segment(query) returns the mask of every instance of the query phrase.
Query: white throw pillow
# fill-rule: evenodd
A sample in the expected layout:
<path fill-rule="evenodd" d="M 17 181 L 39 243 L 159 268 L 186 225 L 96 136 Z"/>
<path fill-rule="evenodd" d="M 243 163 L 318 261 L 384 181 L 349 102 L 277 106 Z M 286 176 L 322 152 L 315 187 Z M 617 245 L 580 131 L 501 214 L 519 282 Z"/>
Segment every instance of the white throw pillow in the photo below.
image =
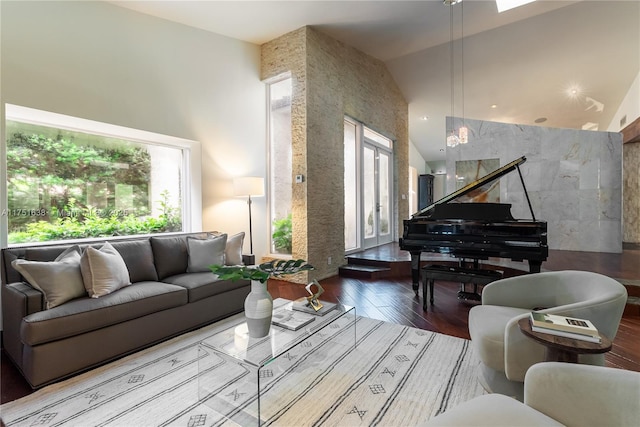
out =
<path fill-rule="evenodd" d="M 68 301 L 79 297 L 86 296 L 86 293 L 80 267 L 81 259 L 79 246 L 75 245 L 62 252 L 53 262 L 30 261 L 22 259 L 17 259 L 12 261 L 12 265 L 25 279 L 29 284 L 43 293 L 45 298 L 46 308 L 49 309 L 60 305 Z"/>
<path fill-rule="evenodd" d="M 92 247 L 87 247 L 81 258 L 81 271 L 84 285 L 89 296 L 96 298 L 106 295 L 131 284 L 127 267 L 121 255 L 109 242 L 106 242 L 99 250 Z"/>
<path fill-rule="evenodd" d="M 243 263 L 242 253 L 245 234 L 243 231 L 232 236 L 227 238 L 225 249 L 225 265 L 242 265 Z"/>
<path fill-rule="evenodd" d="M 187 272 L 191 273 L 196 272 L 205 272 L 210 271 L 209 266 L 214 264 L 219 265 L 224 265 L 225 259 L 225 249 L 227 238 L 227 234 L 220 235 L 207 239 L 200 239 L 187 237 L 188 263 Z"/>

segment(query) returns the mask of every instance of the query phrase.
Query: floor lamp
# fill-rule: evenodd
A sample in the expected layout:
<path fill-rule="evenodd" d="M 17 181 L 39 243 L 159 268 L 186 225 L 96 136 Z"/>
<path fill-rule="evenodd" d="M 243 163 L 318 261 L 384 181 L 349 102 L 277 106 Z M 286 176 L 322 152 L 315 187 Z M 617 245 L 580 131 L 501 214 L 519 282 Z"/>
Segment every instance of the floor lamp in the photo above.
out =
<path fill-rule="evenodd" d="M 234 194 L 237 196 L 247 196 L 249 201 L 247 201 L 249 212 L 249 228 L 250 248 L 250 252 L 253 256 L 252 227 L 252 217 L 251 206 L 252 202 L 251 197 L 264 196 L 264 178 L 260 177 L 239 177 L 233 179 L 234 189 Z"/>

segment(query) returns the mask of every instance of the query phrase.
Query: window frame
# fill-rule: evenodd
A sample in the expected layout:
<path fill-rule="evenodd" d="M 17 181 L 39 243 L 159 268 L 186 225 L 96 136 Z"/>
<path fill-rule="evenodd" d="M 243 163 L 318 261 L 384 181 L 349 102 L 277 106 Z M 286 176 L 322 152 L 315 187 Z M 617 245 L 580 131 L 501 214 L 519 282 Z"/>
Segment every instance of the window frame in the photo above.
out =
<path fill-rule="evenodd" d="M 270 257 L 281 259 L 291 259 L 294 251 L 292 246 L 291 254 L 282 253 L 275 251 L 275 247 L 273 239 L 273 223 L 275 219 L 273 213 L 273 204 L 277 202 L 273 192 L 275 187 L 274 178 L 272 171 L 274 161 L 272 152 L 274 148 L 273 128 L 272 119 L 271 99 L 272 93 L 272 85 L 280 83 L 286 80 L 290 80 L 291 86 L 291 99 L 293 103 L 293 95 L 294 85 L 293 77 L 291 72 L 286 72 L 264 81 L 266 88 L 266 104 L 267 118 L 266 122 L 267 128 L 267 186 L 266 193 L 268 196 L 267 209 L 267 213 L 268 222 L 267 226 L 268 238 L 267 240 L 269 245 L 268 252 Z M 289 207 L 292 217 L 292 226 L 293 224 L 293 198 Z M 290 147 L 293 151 L 293 138 Z M 292 132 L 292 123 L 288 131 Z M 293 173 L 293 165 L 291 165 L 291 173 Z M 291 186 L 293 186 L 293 178 L 291 179 Z M 289 188 L 293 194 L 293 187 Z M 289 108 L 293 109 L 292 103 Z"/>
<path fill-rule="evenodd" d="M 3 183 L 0 187 L 0 212 L 7 212 L 8 204 L 7 171 L 6 121 L 13 121 L 86 133 L 112 138 L 117 138 L 150 145 L 154 145 L 180 149 L 183 154 L 182 204 L 181 208 L 182 216 L 183 232 L 201 231 L 202 223 L 201 143 L 196 141 L 86 119 L 10 104 L 3 104 L 2 109 L 3 131 L 0 136 L 1 140 L 0 161 L 2 171 L 0 178 L 4 178 Z M 0 215 L 0 247 L 18 247 L 26 244 L 8 244 L 8 219 L 7 215 Z M 54 243 L 54 240 L 42 243 Z"/>

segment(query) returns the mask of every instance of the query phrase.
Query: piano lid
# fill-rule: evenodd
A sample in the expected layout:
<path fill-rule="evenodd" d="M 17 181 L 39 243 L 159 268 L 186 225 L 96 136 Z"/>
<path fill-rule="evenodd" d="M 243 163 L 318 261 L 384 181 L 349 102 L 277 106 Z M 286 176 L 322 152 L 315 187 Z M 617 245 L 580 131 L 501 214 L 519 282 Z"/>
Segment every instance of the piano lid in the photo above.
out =
<path fill-rule="evenodd" d="M 477 189 L 486 186 L 490 186 L 495 181 L 519 167 L 519 165 L 526 161 L 526 157 L 523 156 L 494 171 L 456 191 L 446 196 L 412 215 L 412 217 L 418 217 L 427 215 L 437 205 L 451 202 L 459 199 Z"/>

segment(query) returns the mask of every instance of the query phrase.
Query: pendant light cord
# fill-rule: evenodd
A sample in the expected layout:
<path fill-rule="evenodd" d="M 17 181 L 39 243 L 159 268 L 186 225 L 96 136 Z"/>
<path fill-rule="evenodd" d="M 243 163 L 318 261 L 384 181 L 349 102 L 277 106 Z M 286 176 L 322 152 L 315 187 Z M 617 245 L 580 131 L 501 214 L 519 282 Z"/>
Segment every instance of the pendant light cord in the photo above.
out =
<path fill-rule="evenodd" d="M 452 124 L 451 132 L 454 132 L 454 127 L 453 119 L 454 113 L 454 104 L 455 100 L 454 95 L 454 52 L 453 23 L 453 5 L 449 5 L 450 11 L 450 56 L 451 90 L 451 126 Z"/>
<path fill-rule="evenodd" d="M 464 70 L 464 2 L 462 2 L 461 7 L 461 83 L 462 105 L 462 126 L 465 127 L 465 101 L 464 96 L 465 92 L 464 91 L 465 87 Z"/>

